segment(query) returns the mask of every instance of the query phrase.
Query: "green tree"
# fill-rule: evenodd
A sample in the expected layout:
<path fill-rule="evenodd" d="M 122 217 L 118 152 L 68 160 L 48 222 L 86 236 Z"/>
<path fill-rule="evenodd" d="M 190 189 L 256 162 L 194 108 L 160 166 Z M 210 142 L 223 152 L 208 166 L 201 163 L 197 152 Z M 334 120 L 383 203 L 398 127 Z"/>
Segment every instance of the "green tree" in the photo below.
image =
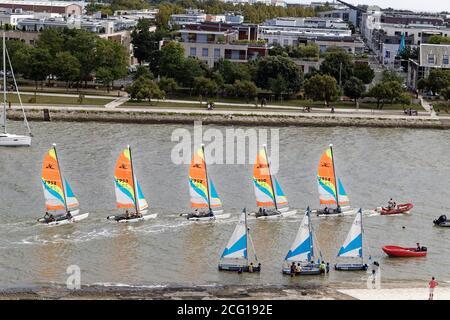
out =
<path fill-rule="evenodd" d="M 187 88 L 194 88 L 194 79 L 197 77 L 202 77 L 206 76 L 207 72 L 207 67 L 205 63 L 196 58 L 192 57 L 188 57 L 187 59 L 183 59 L 181 63 L 177 69 L 173 71 L 175 73 L 173 74 L 166 73 L 168 77 L 172 77 L 181 85 Z"/>
<path fill-rule="evenodd" d="M 317 74 L 305 81 L 304 90 L 307 97 L 315 101 L 324 101 L 326 106 L 328 107 L 331 101 L 335 101 L 338 97 L 340 93 L 337 83 L 336 79 L 329 75 L 323 75 Z"/>
<path fill-rule="evenodd" d="M 76 82 L 79 78 L 81 65 L 77 58 L 73 56 L 70 52 L 64 51 L 57 53 L 54 62 L 54 68 L 55 76 L 60 80 L 66 82 L 66 86 L 68 87 L 70 83 Z"/>
<path fill-rule="evenodd" d="M 108 89 L 114 80 L 120 79 L 126 76 L 127 72 L 127 54 L 124 47 L 120 44 L 116 42 L 103 39 L 99 39 L 96 43 L 96 68 L 95 70 L 96 76 Z"/>
<path fill-rule="evenodd" d="M 427 89 L 431 90 L 434 94 L 439 94 L 441 90 L 446 89 L 449 85 L 450 87 L 450 70 L 440 69 L 434 69 L 432 70 L 431 70 L 429 75 L 426 81 L 427 87 Z"/>
<path fill-rule="evenodd" d="M 256 97 L 257 93 L 257 88 L 255 84 L 251 81 L 247 80 L 236 80 L 233 86 L 234 93 L 236 96 L 245 98 L 247 103 L 248 103 L 250 99 Z"/>
<path fill-rule="evenodd" d="M 289 94 L 296 93 L 299 91 L 302 85 L 303 75 L 300 69 L 291 59 L 280 56 L 270 56 L 258 60 L 256 65 L 255 82 L 258 87 L 265 89 L 271 90 L 271 84 L 269 79 L 273 78 L 274 75 L 279 76 L 283 79 L 286 85 L 284 92 Z"/>
<path fill-rule="evenodd" d="M 138 67 L 137 65 L 136 71 L 133 75 L 133 80 L 135 80 L 140 77 L 145 77 L 150 79 L 154 79 L 154 76 L 147 66 L 140 65 Z"/>
<path fill-rule="evenodd" d="M 357 103 L 357 99 L 361 98 L 363 95 L 365 91 L 365 86 L 363 82 L 359 78 L 355 77 L 351 77 L 350 79 L 346 81 L 343 88 L 344 92 L 345 95 L 351 98 L 355 101 L 355 105 Z"/>
<path fill-rule="evenodd" d="M 134 81 L 131 85 L 126 88 L 126 91 L 129 93 L 132 100 L 142 101 L 143 100 L 148 100 L 150 103 L 152 99 L 159 99 L 163 98 L 164 93 L 160 89 L 156 83 L 152 80 L 148 78 L 144 77 L 140 77 Z"/>
<path fill-rule="evenodd" d="M 354 65 L 353 74 L 356 78 L 360 79 L 364 84 L 370 84 L 373 80 L 375 76 L 375 73 L 373 69 L 368 64 L 364 63 L 355 63 Z"/>
<path fill-rule="evenodd" d="M 218 86 L 217 85 L 214 81 L 203 76 L 198 77 L 194 78 L 194 92 L 198 95 L 206 96 L 210 97 L 216 95 L 218 90 Z"/>
<path fill-rule="evenodd" d="M 378 109 L 382 109 L 384 105 L 384 100 L 387 94 L 387 90 L 386 83 L 382 82 L 380 82 L 371 88 L 367 94 L 367 96 L 375 98 L 377 102 L 377 107 Z"/>
<path fill-rule="evenodd" d="M 384 70 L 382 74 L 382 82 L 386 82 L 393 81 L 397 82 L 401 84 L 403 83 L 403 78 L 394 71 L 390 70 Z"/>
<path fill-rule="evenodd" d="M 433 44 L 449 44 L 450 42 L 450 37 L 447 37 L 439 35 L 434 35 L 430 37 L 429 36 L 428 43 Z"/>
<path fill-rule="evenodd" d="M 336 48 L 329 48 L 324 56 L 324 60 L 320 67 L 320 72 L 331 76 L 335 78 L 337 82 L 341 81 L 342 84 L 346 82 L 353 74 L 353 69 L 354 67 L 351 55 L 342 49 Z"/>
<path fill-rule="evenodd" d="M 50 74 L 52 67 L 52 58 L 48 50 L 36 47 L 32 47 L 27 49 L 28 52 L 24 53 L 23 54 L 22 58 L 26 59 L 25 62 L 26 67 L 23 71 L 24 78 L 35 81 L 36 91 L 38 87 L 38 83 L 43 81 L 47 79 Z"/>
<path fill-rule="evenodd" d="M 160 64 L 160 76 L 172 77 L 176 78 L 185 59 L 184 56 L 184 50 L 181 44 L 175 41 L 170 41 L 164 45 L 161 49 Z"/>
<path fill-rule="evenodd" d="M 248 65 L 240 63 L 235 63 L 228 61 L 230 60 L 226 60 L 220 59 L 215 65 L 214 70 L 220 73 L 223 79 L 224 83 L 233 84 L 237 80 L 251 80 L 251 76 L 250 71 Z"/>
<path fill-rule="evenodd" d="M 173 93 L 178 89 L 178 85 L 174 78 L 170 78 L 162 77 L 159 82 L 159 86 L 165 93 L 169 95 Z"/>
<path fill-rule="evenodd" d="M 270 90 L 276 95 L 281 95 L 286 92 L 288 85 L 286 81 L 281 75 L 277 75 L 277 77 L 275 78 L 270 78 L 268 79 L 269 85 Z"/>

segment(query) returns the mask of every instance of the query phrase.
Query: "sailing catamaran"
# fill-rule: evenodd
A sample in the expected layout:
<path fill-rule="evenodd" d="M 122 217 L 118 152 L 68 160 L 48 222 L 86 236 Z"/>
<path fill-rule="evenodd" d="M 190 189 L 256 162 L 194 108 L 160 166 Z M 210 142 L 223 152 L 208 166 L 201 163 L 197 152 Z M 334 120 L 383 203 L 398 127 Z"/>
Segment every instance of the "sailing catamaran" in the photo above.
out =
<path fill-rule="evenodd" d="M 42 182 L 44 193 L 46 208 L 46 215 L 42 218 L 38 219 L 39 222 L 48 224 L 49 225 L 61 225 L 76 222 L 84 219 L 88 217 L 89 213 L 80 214 L 79 203 L 72 190 L 68 182 L 63 176 L 56 150 L 56 146 L 54 143 L 53 146 L 46 154 L 44 158 L 42 170 Z M 53 212 L 51 215 L 48 211 Z"/>
<path fill-rule="evenodd" d="M 3 32 L 3 106 L 0 112 L 0 122 L 3 129 L 3 133 L 0 133 L 0 146 L 7 146 L 11 147 L 24 146 L 31 146 L 31 132 L 21 100 L 13 70 L 9 55 L 7 49 L 6 50 L 5 32 Z M 14 83 L 22 110 L 25 124 L 28 131 L 29 136 L 12 134 L 7 132 L 7 116 L 6 112 L 7 108 L 7 75 L 6 58 L 8 58 L 10 68 Z"/>
<path fill-rule="evenodd" d="M 329 147 L 323 154 L 319 162 L 317 177 L 318 187 L 320 199 L 320 204 L 325 205 L 336 205 L 336 208 L 330 208 L 326 207 L 323 209 L 316 210 L 317 216 L 333 216 L 352 215 L 356 212 L 349 207 L 349 198 L 340 179 L 336 177 L 336 174 L 333 151 L 333 146 L 331 143 Z"/>
<path fill-rule="evenodd" d="M 230 214 L 223 214 L 222 203 L 220 198 L 211 179 L 208 174 L 204 150 L 204 145 L 202 145 L 193 156 L 191 162 L 189 172 L 189 186 L 191 207 L 195 209 L 195 213 L 184 214 L 188 220 L 199 221 L 209 221 L 217 219 L 226 219 L 230 217 Z M 207 211 L 198 211 L 202 209 Z"/>
<path fill-rule="evenodd" d="M 253 181 L 256 200 L 257 205 L 259 208 L 258 212 L 250 214 L 260 219 L 267 219 L 291 216 L 296 214 L 298 210 L 289 210 L 287 198 L 281 188 L 281 187 L 276 178 L 271 172 L 270 165 L 268 160 L 266 146 L 263 146 L 257 155 L 254 166 Z M 267 209 L 267 207 L 272 208 L 274 209 Z"/>
<path fill-rule="evenodd" d="M 339 263 L 335 264 L 335 269 L 342 271 L 348 271 L 367 270 L 368 266 L 367 264 L 364 264 L 363 249 L 363 231 L 364 233 L 363 224 L 362 209 L 359 209 L 351 228 L 344 243 L 336 256 L 349 259 L 361 258 L 361 263 Z"/>
<path fill-rule="evenodd" d="M 114 178 L 114 182 L 117 208 L 126 210 L 124 214 L 108 216 L 106 219 L 124 223 L 144 221 L 152 218 L 156 218 L 158 214 L 147 214 L 148 210 L 148 204 L 142 192 L 141 188 L 134 172 L 132 154 L 130 146 L 126 146 L 128 147 L 122 151 L 116 163 Z M 135 210 L 131 213 L 127 210 Z"/>
<path fill-rule="evenodd" d="M 240 219 L 230 239 L 223 252 L 218 266 L 219 270 L 225 271 L 244 272 L 261 272 L 261 265 L 258 261 L 256 254 L 247 224 L 247 216 L 246 209 L 244 209 L 240 217 Z M 254 255 L 254 260 L 249 259 L 249 241 Z"/>
<path fill-rule="evenodd" d="M 303 218 L 295 239 L 285 258 L 282 270 L 283 274 L 291 275 L 292 274 L 291 270 L 295 270 L 295 274 L 302 275 L 317 275 L 321 273 L 318 263 L 314 263 L 315 259 L 314 240 L 309 207 L 308 207 Z"/>

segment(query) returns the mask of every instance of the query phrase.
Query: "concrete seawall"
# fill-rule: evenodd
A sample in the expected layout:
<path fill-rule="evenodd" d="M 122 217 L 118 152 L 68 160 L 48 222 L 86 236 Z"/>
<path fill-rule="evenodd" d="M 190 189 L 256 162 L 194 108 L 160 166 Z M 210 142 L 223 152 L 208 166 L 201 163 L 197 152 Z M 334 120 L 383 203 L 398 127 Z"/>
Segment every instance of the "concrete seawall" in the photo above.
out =
<path fill-rule="evenodd" d="M 201 121 L 205 124 L 263 126 L 305 126 L 328 127 L 333 126 L 356 127 L 416 128 L 441 129 L 450 129 L 450 119 L 434 118 L 425 116 L 411 117 L 399 115 L 349 114 L 337 113 L 333 114 L 290 112 L 238 111 L 230 111 L 216 110 L 212 111 L 200 110 L 184 110 L 178 109 L 170 110 L 164 109 L 160 110 L 156 109 L 123 108 L 109 109 L 94 107 L 26 107 L 27 118 L 31 121 L 44 121 L 44 110 L 47 109 L 51 121 L 59 121 L 82 122 L 90 121 L 95 122 L 136 123 L 159 124 L 190 124 L 194 121 Z M 22 120 L 22 112 L 16 109 L 8 110 L 8 119 Z"/>

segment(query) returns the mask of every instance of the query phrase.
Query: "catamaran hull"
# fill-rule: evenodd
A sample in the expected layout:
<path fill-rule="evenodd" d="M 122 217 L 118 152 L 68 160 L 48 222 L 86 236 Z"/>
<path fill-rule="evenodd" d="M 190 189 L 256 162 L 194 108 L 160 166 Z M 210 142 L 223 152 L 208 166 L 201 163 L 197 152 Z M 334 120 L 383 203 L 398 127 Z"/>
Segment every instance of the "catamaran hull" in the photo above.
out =
<path fill-rule="evenodd" d="M 26 136 L 10 134 L 0 134 L 0 147 L 27 147 L 31 146 L 31 138 L 30 136 Z"/>
<path fill-rule="evenodd" d="M 295 272 L 295 275 L 319 275 L 321 274 L 321 270 L 320 269 L 315 267 L 307 268 L 303 267 L 300 272 Z M 291 271 L 290 268 L 283 268 L 281 272 L 285 275 L 291 275 Z"/>
<path fill-rule="evenodd" d="M 342 271 L 365 271 L 368 269 L 368 265 L 366 264 L 335 264 L 335 270 Z"/>
<path fill-rule="evenodd" d="M 140 217 L 137 218 L 123 219 L 118 220 L 117 222 L 122 223 L 130 223 L 146 221 L 150 219 L 154 219 L 157 218 L 157 214 L 156 213 L 154 214 L 144 215 Z M 115 220 L 116 216 L 108 216 L 107 219 L 110 220 Z"/>
<path fill-rule="evenodd" d="M 71 211 L 72 216 L 74 216 L 79 215 L 80 211 L 78 208 L 77 210 Z M 44 217 L 40 218 L 36 221 L 43 223 L 47 223 Z M 66 215 L 64 214 L 60 214 L 56 216 L 55 215 L 55 219 L 62 218 Z"/>
<path fill-rule="evenodd" d="M 213 214 L 215 215 L 219 215 L 223 214 L 224 210 L 220 210 L 214 211 L 213 209 Z M 193 213 L 181 213 L 180 216 L 186 217 L 192 214 Z"/>
<path fill-rule="evenodd" d="M 249 215 L 261 220 L 270 219 L 276 219 L 288 217 L 293 216 L 297 214 L 297 210 L 289 210 L 291 211 L 287 211 L 281 212 L 278 214 L 264 216 L 260 216 L 256 217 L 256 213 L 254 212 L 250 213 Z"/>
<path fill-rule="evenodd" d="M 218 266 L 218 270 L 221 271 L 240 272 L 249 272 L 249 268 L 247 265 L 243 265 L 225 264 L 219 264 Z M 253 272 L 259 272 L 261 271 L 261 267 L 257 266 L 254 266 L 253 268 Z"/>
<path fill-rule="evenodd" d="M 357 213 L 357 209 L 355 209 L 348 207 L 343 207 L 341 213 L 331 213 L 327 214 L 323 212 L 323 209 L 313 210 L 312 209 L 312 213 L 314 213 L 319 217 L 334 217 L 351 216 L 356 214 Z"/>
<path fill-rule="evenodd" d="M 208 217 L 188 217 L 187 220 L 192 221 L 210 221 L 227 219 L 231 217 L 231 214 L 227 213 L 228 214 L 220 214 Z"/>
<path fill-rule="evenodd" d="M 88 218 L 89 214 L 90 213 L 83 213 L 85 214 L 74 215 L 69 219 L 63 219 L 58 221 L 46 222 L 42 222 L 50 226 L 56 226 L 70 224 L 76 222 L 78 222 L 87 218 Z"/>

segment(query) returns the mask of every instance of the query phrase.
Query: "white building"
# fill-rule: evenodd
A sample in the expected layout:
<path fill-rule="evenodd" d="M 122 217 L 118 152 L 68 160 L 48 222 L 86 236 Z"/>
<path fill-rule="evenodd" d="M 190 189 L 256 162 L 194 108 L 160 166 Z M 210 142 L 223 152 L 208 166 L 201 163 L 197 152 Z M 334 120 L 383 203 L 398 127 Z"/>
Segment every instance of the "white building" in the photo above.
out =
<path fill-rule="evenodd" d="M 11 26 L 15 27 L 19 21 L 25 19 L 34 17 L 34 13 L 30 12 L 24 12 L 20 9 L 16 9 L 13 13 L 11 10 L 0 11 L 0 26 L 8 25 Z"/>

